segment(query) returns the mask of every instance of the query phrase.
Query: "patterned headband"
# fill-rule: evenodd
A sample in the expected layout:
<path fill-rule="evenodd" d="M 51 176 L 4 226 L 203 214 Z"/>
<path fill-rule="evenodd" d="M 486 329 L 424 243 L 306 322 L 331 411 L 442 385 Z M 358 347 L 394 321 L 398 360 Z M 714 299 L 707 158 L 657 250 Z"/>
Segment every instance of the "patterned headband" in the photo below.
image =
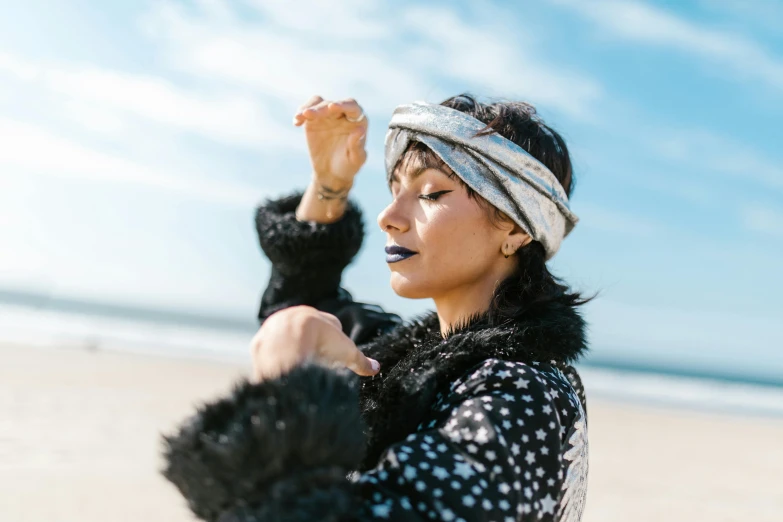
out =
<path fill-rule="evenodd" d="M 568 198 L 561 184 L 550 170 L 521 147 L 496 133 L 476 136 L 478 132 L 486 128 L 484 123 L 462 112 L 444 106 L 417 102 L 396 107 L 386 136 L 385 153 L 386 170 L 388 179 L 410 142 L 420 142 L 427 146 L 469 186 L 490 203 L 505 213 L 535 240 L 544 245 L 547 261 L 558 251 L 562 241 L 571 231 L 578 221 L 577 216 L 570 211 Z"/>

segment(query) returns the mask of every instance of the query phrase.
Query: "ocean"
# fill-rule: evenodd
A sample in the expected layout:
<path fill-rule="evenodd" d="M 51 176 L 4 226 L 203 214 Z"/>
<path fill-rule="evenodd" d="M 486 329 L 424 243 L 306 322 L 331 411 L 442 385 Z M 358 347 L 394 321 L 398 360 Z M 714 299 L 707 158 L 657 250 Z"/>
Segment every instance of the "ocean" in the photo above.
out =
<path fill-rule="evenodd" d="M 21 349 L 32 346 L 77 350 L 126 352 L 150 356 L 196 359 L 249 364 L 249 343 L 258 326 L 253 318 L 241 319 L 121 306 L 61 299 L 55 300 L 41 296 L 0 292 L 0 343 L 17 346 Z M 766 416 L 783 417 L 783 382 L 771 382 L 767 373 L 736 375 L 725 373 L 714 373 L 689 366 L 679 367 L 670 360 L 660 363 L 627 359 L 601 357 L 588 357 L 584 363 L 577 365 L 588 393 L 588 401 L 592 397 L 704 411 Z"/>

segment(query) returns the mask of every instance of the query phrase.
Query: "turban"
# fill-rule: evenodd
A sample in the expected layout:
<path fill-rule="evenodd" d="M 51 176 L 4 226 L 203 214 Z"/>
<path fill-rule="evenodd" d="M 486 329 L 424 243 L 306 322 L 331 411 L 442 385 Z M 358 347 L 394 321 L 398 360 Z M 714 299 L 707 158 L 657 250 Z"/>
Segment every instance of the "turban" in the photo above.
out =
<path fill-rule="evenodd" d="M 559 181 L 549 169 L 520 146 L 496 133 L 475 136 L 486 128 L 486 124 L 463 112 L 440 105 L 417 102 L 399 106 L 394 111 L 386 137 L 385 148 L 385 164 L 388 179 L 411 142 L 420 142 L 427 146 L 458 176 L 478 194 L 507 215 L 535 240 L 544 246 L 547 261 L 557 252 L 564 237 L 570 233 L 579 219 L 570 211 L 568 197 Z"/>

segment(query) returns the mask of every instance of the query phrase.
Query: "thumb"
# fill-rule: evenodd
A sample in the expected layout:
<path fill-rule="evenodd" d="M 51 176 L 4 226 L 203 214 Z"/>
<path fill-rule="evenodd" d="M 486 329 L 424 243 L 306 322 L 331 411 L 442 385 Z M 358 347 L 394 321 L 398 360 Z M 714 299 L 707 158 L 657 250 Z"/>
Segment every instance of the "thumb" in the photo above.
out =
<path fill-rule="evenodd" d="M 366 357 L 360 350 L 356 349 L 355 351 L 354 360 L 346 366 L 360 376 L 375 376 L 380 370 L 380 363 L 373 359 Z"/>
<path fill-rule="evenodd" d="M 367 357 L 356 347 L 355 343 L 336 326 L 329 321 L 325 321 L 319 331 L 316 351 L 318 358 L 331 365 L 339 365 L 348 368 L 359 375 L 366 376 L 376 375 L 380 369 L 380 364 L 376 361 Z M 335 319 L 339 325 L 339 320 Z"/>

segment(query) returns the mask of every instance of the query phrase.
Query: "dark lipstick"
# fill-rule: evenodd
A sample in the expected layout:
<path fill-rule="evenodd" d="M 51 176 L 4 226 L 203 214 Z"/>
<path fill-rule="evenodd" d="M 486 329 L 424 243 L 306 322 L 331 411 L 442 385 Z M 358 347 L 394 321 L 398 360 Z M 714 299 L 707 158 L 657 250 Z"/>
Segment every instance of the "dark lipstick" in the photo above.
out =
<path fill-rule="evenodd" d="M 410 257 L 418 253 L 400 246 L 394 245 L 385 247 L 386 257 L 386 263 L 392 263 L 401 261 Z"/>

